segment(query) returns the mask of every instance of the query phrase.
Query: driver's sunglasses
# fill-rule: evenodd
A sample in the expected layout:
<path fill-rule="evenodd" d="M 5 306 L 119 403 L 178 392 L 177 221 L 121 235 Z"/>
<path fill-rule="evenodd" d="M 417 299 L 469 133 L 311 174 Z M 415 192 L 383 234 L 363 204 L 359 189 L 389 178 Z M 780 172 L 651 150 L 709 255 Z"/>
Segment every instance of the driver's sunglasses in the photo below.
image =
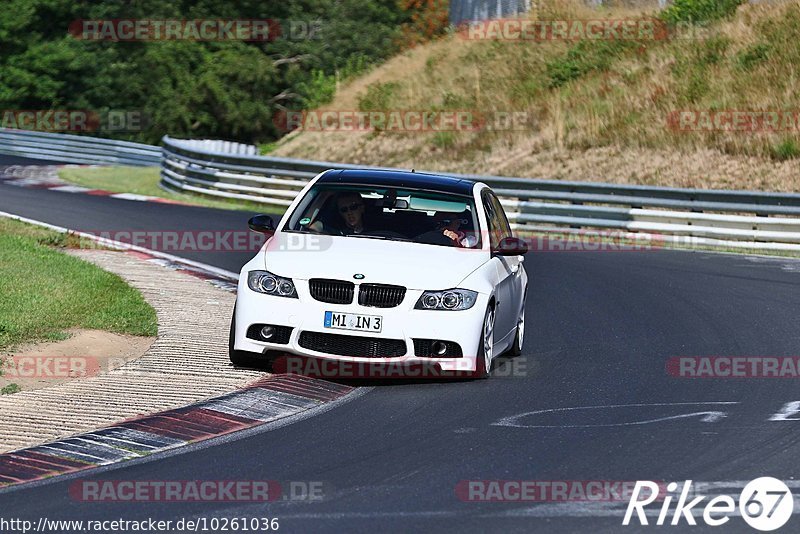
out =
<path fill-rule="evenodd" d="M 348 206 L 343 206 L 339 208 L 339 212 L 343 214 L 352 211 L 356 211 L 362 207 L 363 207 L 363 203 L 353 203 Z"/>
<path fill-rule="evenodd" d="M 444 219 L 440 220 L 440 224 L 447 225 L 451 224 L 452 222 L 457 221 L 462 225 L 466 225 L 470 222 L 466 219 L 462 218 L 458 218 L 456 219 Z"/>

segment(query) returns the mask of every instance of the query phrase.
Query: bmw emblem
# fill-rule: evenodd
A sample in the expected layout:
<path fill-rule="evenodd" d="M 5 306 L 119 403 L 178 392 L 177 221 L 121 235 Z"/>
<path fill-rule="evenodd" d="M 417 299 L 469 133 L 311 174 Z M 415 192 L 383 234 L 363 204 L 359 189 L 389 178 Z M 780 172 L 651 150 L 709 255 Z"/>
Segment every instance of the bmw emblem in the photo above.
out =
<path fill-rule="evenodd" d="M 358 273 L 353 275 L 353 278 L 357 280 L 361 280 L 365 278 L 366 277 L 362 274 Z"/>

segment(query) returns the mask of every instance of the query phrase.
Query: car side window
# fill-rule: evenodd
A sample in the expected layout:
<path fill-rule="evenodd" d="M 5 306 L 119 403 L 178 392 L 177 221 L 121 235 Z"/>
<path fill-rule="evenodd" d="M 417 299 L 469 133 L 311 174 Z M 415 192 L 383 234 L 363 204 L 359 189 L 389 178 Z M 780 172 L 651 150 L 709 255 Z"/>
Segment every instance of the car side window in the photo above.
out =
<path fill-rule="evenodd" d="M 486 214 L 488 225 L 488 230 L 491 250 L 495 250 L 499 246 L 502 230 L 496 207 L 492 201 L 491 196 L 487 193 L 482 194 L 482 201 Z"/>
<path fill-rule="evenodd" d="M 506 215 L 502 206 L 502 205 L 496 195 L 490 193 L 489 197 L 493 206 L 501 235 L 501 238 L 512 237 L 512 231 Z"/>

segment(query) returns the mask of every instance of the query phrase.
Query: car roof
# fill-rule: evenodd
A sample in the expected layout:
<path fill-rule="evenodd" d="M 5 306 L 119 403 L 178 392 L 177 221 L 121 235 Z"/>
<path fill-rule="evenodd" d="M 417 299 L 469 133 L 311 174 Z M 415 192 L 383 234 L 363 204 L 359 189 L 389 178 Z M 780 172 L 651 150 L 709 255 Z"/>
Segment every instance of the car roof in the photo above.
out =
<path fill-rule="evenodd" d="M 415 189 L 471 196 L 475 182 L 470 180 L 433 174 L 407 171 L 381 170 L 365 170 L 335 170 L 327 172 L 316 183 L 333 184 L 364 185 L 383 187 L 390 187 Z"/>

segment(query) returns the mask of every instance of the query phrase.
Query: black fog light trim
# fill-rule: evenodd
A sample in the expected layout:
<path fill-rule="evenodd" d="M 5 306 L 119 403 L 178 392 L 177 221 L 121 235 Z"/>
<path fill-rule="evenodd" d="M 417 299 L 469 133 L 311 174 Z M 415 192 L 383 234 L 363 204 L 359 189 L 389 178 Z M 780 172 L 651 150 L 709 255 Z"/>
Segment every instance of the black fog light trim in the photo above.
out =
<path fill-rule="evenodd" d="M 262 342 L 267 342 L 277 344 L 288 344 L 293 327 L 263 324 L 253 324 L 248 328 L 246 336 L 247 338 Z M 263 336 L 263 332 L 272 328 L 272 335 L 268 337 Z"/>
<path fill-rule="evenodd" d="M 428 339 L 413 339 L 415 355 L 419 357 L 444 358 L 459 358 L 463 357 L 462 349 L 459 344 L 451 341 Z"/>

